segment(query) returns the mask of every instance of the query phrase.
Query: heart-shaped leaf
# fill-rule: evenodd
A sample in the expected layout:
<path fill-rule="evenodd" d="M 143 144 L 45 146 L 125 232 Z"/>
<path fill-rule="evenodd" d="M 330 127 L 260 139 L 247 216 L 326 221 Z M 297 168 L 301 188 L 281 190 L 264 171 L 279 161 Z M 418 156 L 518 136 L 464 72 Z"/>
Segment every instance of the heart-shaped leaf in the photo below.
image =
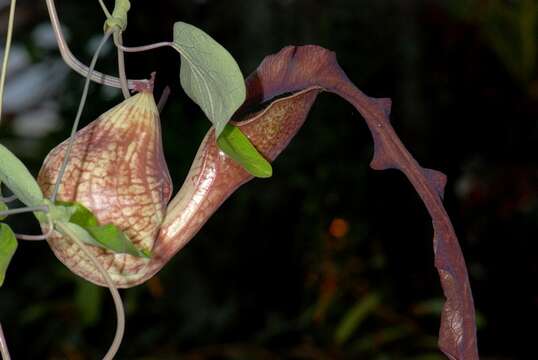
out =
<path fill-rule="evenodd" d="M 240 164 L 251 174 L 257 177 L 264 178 L 272 177 L 272 165 L 261 155 L 248 138 L 239 128 L 231 124 L 227 124 L 217 141 L 220 148 L 223 151 L 234 160 Z"/>
<path fill-rule="evenodd" d="M 183 89 L 192 100 L 199 105 L 216 129 L 216 137 L 219 137 L 225 126 L 237 109 L 243 104 L 246 94 L 246 90 L 243 76 L 237 63 L 228 51 L 203 31 L 189 24 L 181 22 L 175 22 L 173 32 L 173 46 L 181 55 L 182 63 L 180 71 L 180 79 Z"/>
<path fill-rule="evenodd" d="M 15 235 L 11 229 L 7 224 L 0 223 L 0 286 L 2 286 L 4 281 L 6 272 L 10 262 L 16 250 L 18 244 Z"/>
<path fill-rule="evenodd" d="M 37 183 L 34 178 L 22 162 L 10 151 L 0 143 L 0 182 L 4 183 L 26 206 L 37 206 L 43 204 L 43 195 Z"/>

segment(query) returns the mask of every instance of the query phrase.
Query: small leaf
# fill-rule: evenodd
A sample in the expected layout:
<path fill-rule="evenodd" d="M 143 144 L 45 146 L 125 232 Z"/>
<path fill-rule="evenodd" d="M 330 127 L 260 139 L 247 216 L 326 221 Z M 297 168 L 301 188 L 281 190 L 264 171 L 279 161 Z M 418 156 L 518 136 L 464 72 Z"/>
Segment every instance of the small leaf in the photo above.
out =
<path fill-rule="evenodd" d="M 16 250 L 18 244 L 15 235 L 11 229 L 7 224 L 0 223 L 0 286 L 2 286 L 4 281 L 6 272 L 10 262 Z"/>
<path fill-rule="evenodd" d="M 82 227 L 96 226 L 98 225 L 98 221 L 94 214 L 87 208 L 79 202 L 71 202 L 57 201 L 55 206 L 59 208 L 63 208 L 71 215 L 68 219 L 69 222 L 74 223 Z"/>
<path fill-rule="evenodd" d="M 198 104 L 215 127 L 218 138 L 226 124 L 235 112 L 244 102 L 246 95 L 246 90 L 242 73 L 237 63 L 228 51 L 203 31 L 189 24 L 177 21 L 174 25 L 173 46 L 181 55 L 182 63 L 180 71 L 180 79 L 183 89 L 194 102 Z"/>
<path fill-rule="evenodd" d="M 138 250 L 127 236 L 116 226 L 112 224 L 106 224 L 108 225 L 86 227 L 86 229 L 95 240 L 107 248 L 117 253 L 124 253 L 139 257 L 150 257 L 151 253 L 147 250 Z"/>
<path fill-rule="evenodd" d="M 113 224 L 84 228 L 77 224 L 68 222 L 61 224 L 69 229 L 73 234 L 73 235 L 83 242 L 89 245 L 96 246 L 118 253 L 124 253 L 139 257 L 151 258 L 152 253 L 145 249 L 139 250 L 133 245 L 130 239 Z"/>
<path fill-rule="evenodd" d="M 0 182 L 4 183 L 26 206 L 40 206 L 43 202 L 43 195 L 37 183 L 34 178 L 22 162 L 11 152 L 0 143 Z"/>
<path fill-rule="evenodd" d="M 112 224 L 100 225 L 96 217 L 90 210 L 80 203 L 76 202 L 71 202 L 57 201 L 52 212 L 59 214 L 68 214 L 66 215 L 58 215 L 57 221 L 61 221 L 72 230 L 81 241 L 88 244 L 110 250 L 116 253 L 125 253 L 139 257 L 151 257 L 151 253 L 146 250 L 139 250 L 133 245 L 131 241 L 117 226 Z"/>
<path fill-rule="evenodd" d="M 231 124 L 227 124 L 217 141 L 220 148 L 223 151 L 234 160 L 243 166 L 248 172 L 254 176 L 262 178 L 267 178 L 272 176 L 272 166 L 257 150 L 248 138 L 239 128 Z"/>
<path fill-rule="evenodd" d="M 75 236 L 84 243 L 90 245 L 100 247 L 106 249 L 108 248 L 104 246 L 104 245 L 100 243 L 90 235 L 88 231 L 87 231 L 82 227 L 76 224 L 68 222 L 62 222 L 62 226 L 63 226 L 69 229 L 73 236 Z"/>

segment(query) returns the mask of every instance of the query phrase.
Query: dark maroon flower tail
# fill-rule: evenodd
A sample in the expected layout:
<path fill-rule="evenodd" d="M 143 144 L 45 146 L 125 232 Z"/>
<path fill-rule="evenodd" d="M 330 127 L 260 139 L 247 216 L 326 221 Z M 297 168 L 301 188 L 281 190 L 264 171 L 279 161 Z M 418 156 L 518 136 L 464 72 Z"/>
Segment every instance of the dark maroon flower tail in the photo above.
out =
<path fill-rule="evenodd" d="M 442 313 L 439 340 L 440 349 L 451 359 L 466 360 L 478 359 L 474 305 L 464 258 L 452 225 L 442 202 L 447 177 L 438 171 L 421 167 L 404 146 L 391 125 L 389 117 L 391 108 L 391 99 L 369 97 L 359 90 L 348 78 L 338 64 L 334 53 L 317 46 L 304 46 L 300 47 L 288 46 L 275 55 L 266 57 L 258 69 L 247 79 L 248 97 L 245 105 L 267 101 L 281 94 L 292 93 L 311 88 L 318 88 L 337 94 L 352 104 L 365 119 L 373 137 L 374 143 L 374 156 L 370 166 L 375 170 L 398 169 L 405 174 L 423 201 L 431 216 L 434 230 L 434 244 L 435 263 L 446 299 Z"/>

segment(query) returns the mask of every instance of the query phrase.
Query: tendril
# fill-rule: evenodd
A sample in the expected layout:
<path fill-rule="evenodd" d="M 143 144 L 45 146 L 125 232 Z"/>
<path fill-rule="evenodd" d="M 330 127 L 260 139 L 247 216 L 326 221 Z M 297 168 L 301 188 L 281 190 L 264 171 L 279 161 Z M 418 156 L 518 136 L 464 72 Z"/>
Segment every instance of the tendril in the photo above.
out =
<path fill-rule="evenodd" d="M 171 91 L 169 86 L 166 86 L 163 91 L 158 102 L 157 107 L 160 114 L 166 104 L 169 97 Z"/>
<path fill-rule="evenodd" d="M 67 149 L 65 154 L 64 159 L 57 178 L 53 192 L 50 199 L 53 204 L 56 200 L 56 199 L 61 183 L 61 181 L 67 167 L 74 142 L 75 135 L 80 121 L 81 116 L 86 100 L 89 88 L 92 73 L 95 67 L 97 60 L 102 49 L 106 42 L 112 34 L 110 30 L 104 34 L 104 35 L 91 61 L 90 66 L 88 70 L 84 87 L 79 105 L 74 123 L 72 129 Z"/>
<path fill-rule="evenodd" d="M 9 15 L 7 35 L 6 36 L 6 41 L 1 72 L 0 77 L 0 122 L 1 124 L 1 119 L 3 102 L 3 98 L 5 82 L 7 74 L 7 70 L 9 59 L 9 55 L 11 46 L 13 31 L 13 26 L 15 14 L 16 0 L 12 0 L 11 2 Z"/>
<path fill-rule="evenodd" d="M 55 5 L 54 0 L 45 0 L 53 30 L 62 58 L 67 65 L 74 71 L 84 76 L 87 76 L 89 68 L 76 58 L 71 51 L 65 39 L 63 34 Z M 97 71 L 92 71 L 91 81 L 108 86 L 117 88 L 121 88 L 120 79 L 114 76 L 104 74 Z M 134 80 L 128 80 L 128 86 L 132 89 Z M 144 81 L 143 79 L 135 81 Z"/>
<path fill-rule="evenodd" d="M 121 30 L 117 29 L 114 32 L 113 39 L 117 49 L 118 68 L 119 76 L 121 87 L 122 92 L 125 99 L 129 98 L 130 96 L 127 77 L 126 74 L 124 56 L 124 51 L 119 47 L 123 44 L 122 34 Z"/>
<path fill-rule="evenodd" d="M 96 258 L 78 238 L 72 233 L 68 227 L 64 226 L 64 223 L 58 222 L 56 225 L 59 231 L 74 241 L 82 251 L 90 260 L 103 277 L 111 293 L 114 302 L 117 318 L 117 324 L 114 339 L 109 349 L 102 360 L 112 360 L 117 352 L 122 340 L 125 328 L 125 316 L 124 309 L 121 297 L 118 291 L 108 273 L 98 261 Z"/>
<path fill-rule="evenodd" d="M 47 214 L 48 226 L 48 230 L 46 234 L 38 235 L 15 234 L 17 239 L 21 240 L 32 241 L 41 241 L 46 240 L 53 234 L 54 230 L 54 225 L 52 220 L 49 214 Z"/>
<path fill-rule="evenodd" d="M 104 3 L 103 0 L 98 0 L 99 3 L 102 9 L 105 14 L 106 17 L 109 18 L 112 16 L 108 9 Z"/>
<path fill-rule="evenodd" d="M 131 47 L 124 46 L 121 44 L 114 44 L 124 52 L 142 52 L 159 48 L 166 47 L 174 47 L 172 42 L 156 42 L 158 43 L 154 43 L 146 45 L 141 46 Z"/>

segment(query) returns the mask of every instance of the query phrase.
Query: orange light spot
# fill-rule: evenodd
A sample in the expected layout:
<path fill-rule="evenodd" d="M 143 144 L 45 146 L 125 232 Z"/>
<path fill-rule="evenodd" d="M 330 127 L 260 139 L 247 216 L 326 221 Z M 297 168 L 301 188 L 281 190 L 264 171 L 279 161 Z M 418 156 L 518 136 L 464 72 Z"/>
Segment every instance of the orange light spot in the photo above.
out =
<path fill-rule="evenodd" d="M 147 281 L 147 285 L 150 293 L 154 298 L 158 298 L 162 297 L 164 293 L 164 289 L 160 280 L 158 277 L 154 276 Z"/>
<path fill-rule="evenodd" d="M 333 237 L 340 238 L 346 236 L 349 231 L 349 223 L 345 220 L 340 218 L 336 218 L 334 219 L 333 219 L 329 227 L 329 232 Z"/>

